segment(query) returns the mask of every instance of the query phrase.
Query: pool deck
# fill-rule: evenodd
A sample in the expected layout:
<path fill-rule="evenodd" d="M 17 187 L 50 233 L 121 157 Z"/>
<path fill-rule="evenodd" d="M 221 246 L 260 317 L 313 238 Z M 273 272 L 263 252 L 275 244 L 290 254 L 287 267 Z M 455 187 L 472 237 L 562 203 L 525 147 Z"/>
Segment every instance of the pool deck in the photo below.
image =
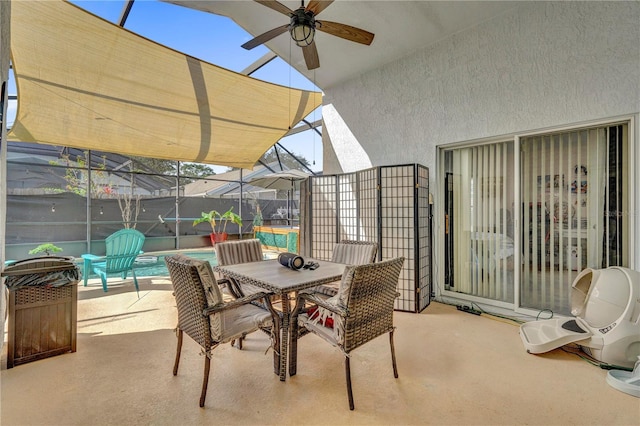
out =
<path fill-rule="evenodd" d="M 203 357 L 197 344 L 185 337 L 178 376 L 171 375 L 176 348 L 177 313 L 169 277 L 152 277 L 140 279 L 140 292 L 137 296 L 132 281 L 114 278 L 105 294 L 98 279 L 91 279 L 87 287 L 78 287 L 78 351 L 20 365 L 1 372 L 1 425 L 197 425 L 201 424 L 250 425 L 560 425 L 638 425 L 638 399 L 612 388 L 605 382 L 607 372 L 559 349 L 540 355 L 527 354 L 520 341 L 517 326 L 486 316 L 468 315 L 451 306 L 433 302 L 422 314 L 394 313 L 394 332 L 399 379 L 393 377 L 388 337 L 382 336 L 354 351 L 350 359 L 356 411 L 348 409 L 342 352 L 311 334 L 299 341 L 297 375 L 282 383 L 274 373 L 269 337 L 263 333 L 254 333 L 246 337 L 242 351 L 225 343 L 214 350 L 205 408 L 198 407 L 203 371 Z"/>

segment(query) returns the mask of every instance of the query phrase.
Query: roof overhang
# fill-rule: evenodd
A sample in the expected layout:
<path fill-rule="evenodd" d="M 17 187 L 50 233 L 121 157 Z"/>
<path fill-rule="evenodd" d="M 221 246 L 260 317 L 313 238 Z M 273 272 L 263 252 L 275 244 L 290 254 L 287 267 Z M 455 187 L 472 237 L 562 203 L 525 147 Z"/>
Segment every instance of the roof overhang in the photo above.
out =
<path fill-rule="evenodd" d="M 307 70 L 301 49 L 293 43 L 287 31 L 266 43 L 266 47 L 275 53 L 324 91 L 358 76 L 409 55 L 506 12 L 525 3 L 521 0 L 511 1 L 492 0 L 476 1 L 457 1 L 338 0 L 333 2 L 319 13 L 317 19 L 346 24 L 374 33 L 375 37 L 370 46 L 352 42 L 317 30 L 315 41 L 321 67 L 311 71 Z M 166 2 L 230 18 L 250 34 L 245 41 L 289 22 L 288 17 L 255 1 L 203 0 L 161 0 Z M 300 0 L 279 0 L 280 3 L 293 10 L 300 7 Z"/>

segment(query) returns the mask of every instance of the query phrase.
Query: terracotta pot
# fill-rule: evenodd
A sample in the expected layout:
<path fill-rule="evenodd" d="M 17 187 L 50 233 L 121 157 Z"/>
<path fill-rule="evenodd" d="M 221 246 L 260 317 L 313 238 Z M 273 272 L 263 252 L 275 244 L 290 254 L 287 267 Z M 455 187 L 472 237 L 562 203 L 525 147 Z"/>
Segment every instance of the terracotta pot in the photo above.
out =
<path fill-rule="evenodd" d="M 227 240 L 228 233 L 224 232 L 222 233 L 211 233 L 210 236 L 211 242 L 213 246 L 217 243 L 223 242 Z"/>

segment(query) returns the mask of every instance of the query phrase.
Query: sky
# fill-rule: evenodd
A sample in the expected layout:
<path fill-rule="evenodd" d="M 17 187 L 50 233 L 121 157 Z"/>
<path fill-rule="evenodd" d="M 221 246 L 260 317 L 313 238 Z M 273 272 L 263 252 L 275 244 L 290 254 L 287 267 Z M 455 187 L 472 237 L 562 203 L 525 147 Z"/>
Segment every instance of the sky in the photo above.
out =
<path fill-rule="evenodd" d="M 235 71 L 240 72 L 269 51 L 265 46 L 260 46 L 248 51 L 239 46 L 254 37 L 228 18 L 154 0 L 135 0 L 125 24 L 125 28 L 161 44 L 210 63 Z M 305 90 L 319 90 L 314 84 L 280 58 L 276 58 L 250 76 L 273 83 Z M 286 149 L 308 160 L 313 171 L 322 171 L 322 145 L 321 136 L 310 130 L 284 138 L 280 142 Z M 125 0 L 70 1 L 95 15 L 112 22 L 117 22 L 125 4 Z M 9 102 L 7 115 L 9 127 L 13 121 L 16 107 L 15 102 Z M 320 107 L 306 118 L 310 121 L 320 120 L 322 115 Z M 18 93 L 16 87 L 10 75 L 9 90 L 10 96 Z M 217 173 L 227 171 L 227 166 L 214 167 Z"/>

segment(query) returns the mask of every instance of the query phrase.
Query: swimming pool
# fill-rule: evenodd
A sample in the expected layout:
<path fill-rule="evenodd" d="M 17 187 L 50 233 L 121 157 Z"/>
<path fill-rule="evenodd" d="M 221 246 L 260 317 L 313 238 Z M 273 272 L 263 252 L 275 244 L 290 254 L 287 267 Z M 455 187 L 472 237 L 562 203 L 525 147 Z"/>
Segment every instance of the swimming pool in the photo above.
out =
<path fill-rule="evenodd" d="M 209 261 L 212 266 L 217 266 L 217 260 L 215 252 L 212 248 L 208 250 L 202 250 L 194 251 L 184 250 L 173 252 L 168 252 L 148 253 L 138 256 L 134 268 L 137 277 L 145 277 L 168 276 L 169 274 L 164 260 L 165 256 L 169 256 L 180 253 L 193 258 Z M 83 259 L 77 259 L 76 261 L 83 274 Z M 97 277 L 92 272 L 90 278 Z"/>
<path fill-rule="evenodd" d="M 152 253 L 144 255 L 138 257 L 135 266 L 136 277 L 168 276 L 169 274 L 164 260 L 165 256 L 169 256 L 180 253 L 196 259 L 209 261 L 212 266 L 217 266 L 217 258 L 214 249 L 199 251 L 184 251 L 168 253 Z"/>
<path fill-rule="evenodd" d="M 169 252 L 154 252 L 148 253 L 138 256 L 134 267 L 137 277 L 144 277 L 167 276 L 169 275 L 164 259 L 167 256 L 178 254 L 182 254 L 196 259 L 209 261 L 212 267 L 217 265 L 217 257 L 214 249 L 184 250 Z M 277 258 L 278 252 L 268 250 L 264 250 L 263 255 L 265 260 Z M 83 274 L 83 263 L 82 259 L 75 260 Z M 91 274 L 90 278 L 96 277 L 96 274 Z"/>

